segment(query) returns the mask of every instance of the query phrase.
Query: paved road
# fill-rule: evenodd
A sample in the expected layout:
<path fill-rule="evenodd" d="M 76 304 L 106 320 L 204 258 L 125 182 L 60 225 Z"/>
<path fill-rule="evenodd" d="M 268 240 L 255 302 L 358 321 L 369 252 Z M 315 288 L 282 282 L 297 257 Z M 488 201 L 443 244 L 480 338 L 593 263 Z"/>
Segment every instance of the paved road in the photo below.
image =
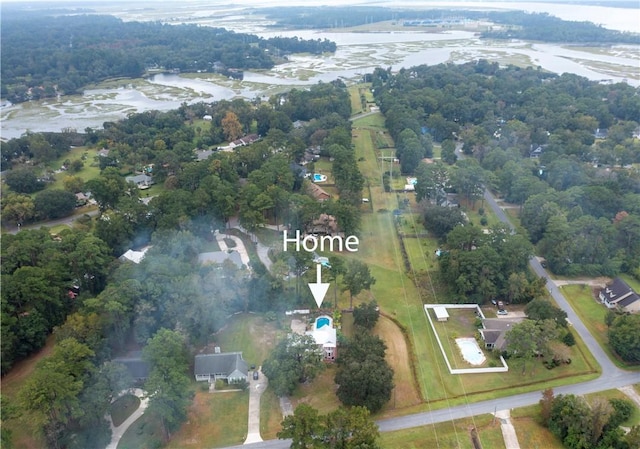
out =
<path fill-rule="evenodd" d="M 76 213 L 73 215 L 59 219 L 40 222 L 20 227 L 14 226 L 6 226 L 5 232 L 12 234 L 15 234 L 21 230 L 34 229 L 39 229 L 42 227 L 52 227 L 60 225 L 65 225 L 71 227 L 74 221 L 85 215 L 92 216 L 90 217 L 96 216 L 100 213 L 98 209 L 93 209 L 87 211 L 83 213 Z"/>

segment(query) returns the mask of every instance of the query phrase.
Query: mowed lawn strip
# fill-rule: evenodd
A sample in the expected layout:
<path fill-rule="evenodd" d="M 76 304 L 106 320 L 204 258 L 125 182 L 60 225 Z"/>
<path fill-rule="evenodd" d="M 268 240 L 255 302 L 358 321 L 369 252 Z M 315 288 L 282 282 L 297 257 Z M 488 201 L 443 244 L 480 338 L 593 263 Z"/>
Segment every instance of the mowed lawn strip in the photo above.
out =
<path fill-rule="evenodd" d="M 260 429 L 261 437 L 265 440 L 277 438 L 277 432 L 281 430 L 281 423 L 283 418 L 279 403 L 279 399 L 271 388 L 267 388 L 263 393 L 261 397 L 260 408 Z"/>
<path fill-rule="evenodd" d="M 627 364 L 617 357 L 608 344 L 608 330 L 604 320 L 608 309 L 598 301 L 595 297 L 590 286 L 585 284 L 580 285 L 567 285 L 559 287 L 565 297 L 581 320 L 612 361 L 620 368 L 635 370 L 640 370 L 640 366 Z"/>
<path fill-rule="evenodd" d="M 420 395 L 415 383 L 409 355 L 411 351 L 400 328 L 389 318 L 385 316 L 380 316 L 378 323 L 374 329 L 374 333 L 384 340 L 387 346 L 386 357 L 387 361 L 394 371 L 394 388 L 392 392 L 391 400 L 383 408 L 388 409 L 403 408 L 421 403 Z"/>
<path fill-rule="evenodd" d="M 248 413 L 249 391 L 238 391 L 215 393 L 211 393 L 207 391 L 197 391 L 192 404 L 189 408 L 187 422 L 174 434 L 166 448 L 171 449 L 219 447 L 242 444 L 246 437 L 248 425 Z"/>
<path fill-rule="evenodd" d="M 493 415 L 479 415 L 479 416 L 398 431 L 381 433 L 381 448 L 388 449 L 394 449 L 398 448 L 409 449 L 441 448 L 474 449 L 471 437 L 471 429 L 475 428 L 482 447 L 489 449 L 500 449 L 505 448 L 499 421 L 493 419 Z"/>

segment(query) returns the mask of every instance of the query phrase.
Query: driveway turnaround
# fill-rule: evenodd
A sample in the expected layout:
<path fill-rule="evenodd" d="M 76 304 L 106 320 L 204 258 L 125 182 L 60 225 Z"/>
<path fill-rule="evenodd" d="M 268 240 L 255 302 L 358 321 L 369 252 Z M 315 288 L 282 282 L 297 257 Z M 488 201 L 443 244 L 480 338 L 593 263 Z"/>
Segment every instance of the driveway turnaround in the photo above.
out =
<path fill-rule="evenodd" d="M 112 439 L 106 449 L 117 449 L 119 441 L 125 432 L 138 418 L 142 416 L 148 405 L 148 398 L 145 398 L 143 390 L 139 389 L 135 389 L 131 392 L 127 391 L 127 393 L 131 393 L 140 398 L 141 400 L 140 404 L 137 410 L 134 411 L 123 423 L 116 427 L 115 428 L 109 414 L 109 418 L 112 434 Z"/>
<path fill-rule="evenodd" d="M 260 368 L 256 368 L 259 376 L 257 380 L 253 378 L 252 373 L 250 373 L 249 380 L 249 386 L 250 394 L 249 399 L 248 422 L 248 428 L 247 437 L 244 443 L 245 444 L 255 443 L 263 441 L 260 434 L 260 399 L 268 384 L 268 379 L 260 372 Z"/>

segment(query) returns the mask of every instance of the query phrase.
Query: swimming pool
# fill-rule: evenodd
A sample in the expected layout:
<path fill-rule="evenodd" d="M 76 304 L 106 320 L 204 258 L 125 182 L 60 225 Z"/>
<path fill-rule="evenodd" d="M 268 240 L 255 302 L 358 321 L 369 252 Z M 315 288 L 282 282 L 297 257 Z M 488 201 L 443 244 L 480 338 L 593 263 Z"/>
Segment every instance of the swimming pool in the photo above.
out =
<path fill-rule="evenodd" d="M 330 325 L 330 321 L 328 318 L 324 317 L 319 317 L 316 321 L 316 329 L 318 329 L 322 327 Z"/>
<path fill-rule="evenodd" d="M 324 182 L 327 180 L 327 176 L 322 174 L 315 173 L 314 172 L 313 177 L 314 182 Z"/>
<path fill-rule="evenodd" d="M 485 362 L 486 358 L 474 338 L 457 338 L 456 343 L 460 349 L 460 350 L 465 361 L 466 361 L 472 365 L 480 365 Z"/>

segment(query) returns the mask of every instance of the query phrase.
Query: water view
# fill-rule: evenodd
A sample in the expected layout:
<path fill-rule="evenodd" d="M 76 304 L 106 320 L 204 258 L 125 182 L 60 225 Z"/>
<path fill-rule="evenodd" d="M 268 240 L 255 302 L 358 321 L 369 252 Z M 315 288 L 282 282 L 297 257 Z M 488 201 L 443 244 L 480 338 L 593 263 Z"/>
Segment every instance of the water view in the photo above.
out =
<path fill-rule="evenodd" d="M 298 36 L 305 39 L 330 39 L 338 44 L 335 54 L 326 56 L 292 55 L 287 63 L 279 65 L 268 71 L 246 72 L 243 81 L 231 80 L 210 74 L 193 74 L 189 75 L 159 74 L 147 79 L 125 80 L 85 90 L 85 94 L 5 106 L 0 110 L 2 123 L 1 135 L 4 139 L 18 137 L 27 131 L 59 131 L 64 128 L 86 129 L 102 127 L 104 122 L 118 120 L 130 113 L 148 110 L 171 110 L 186 102 L 229 100 L 238 97 L 249 99 L 266 98 L 274 93 L 294 87 L 341 79 L 348 83 L 357 81 L 376 67 L 390 67 L 394 70 L 422 64 L 432 65 L 447 62 L 462 63 L 482 58 L 501 63 L 536 67 L 556 73 L 574 73 L 592 80 L 608 82 L 625 82 L 640 86 L 640 47 L 624 46 L 591 48 L 515 41 L 482 40 L 476 37 L 474 29 L 436 33 L 395 31 L 383 32 L 327 32 L 312 30 L 266 31 L 267 22 L 264 17 L 242 14 L 240 7 L 226 6 L 221 20 L 212 19 L 222 9 L 198 9 L 195 1 L 180 11 L 179 22 L 194 22 L 206 25 L 222 26 L 240 32 L 252 32 L 262 37 L 285 36 Z M 610 23 L 617 22 L 624 30 L 623 19 L 638 18 L 640 10 L 598 7 L 576 7 L 544 3 L 517 3 L 518 8 L 534 11 L 546 11 L 562 17 L 569 9 L 592 15 L 581 19 L 597 22 L 604 18 Z M 106 11 L 127 20 L 142 20 L 145 13 L 148 20 L 165 20 L 176 11 L 152 10 L 141 11 Z M 435 2 L 437 7 L 471 7 L 468 2 Z M 486 8 L 515 8 L 513 3 L 482 3 Z M 416 7 L 417 2 L 406 2 L 398 6 Z"/>

